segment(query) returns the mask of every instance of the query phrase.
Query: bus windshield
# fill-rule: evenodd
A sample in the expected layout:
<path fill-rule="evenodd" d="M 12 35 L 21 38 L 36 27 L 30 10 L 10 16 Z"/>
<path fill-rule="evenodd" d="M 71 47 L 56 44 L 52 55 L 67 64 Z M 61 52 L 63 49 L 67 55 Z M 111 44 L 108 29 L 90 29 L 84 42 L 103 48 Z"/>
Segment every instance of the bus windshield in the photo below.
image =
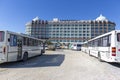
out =
<path fill-rule="evenodd" d="M 4 41 L 4 32 L 2 31 L 0 31 L 0 42 Z"/>
<path fill-rule="evenodd" d="M 120 42 L 120 33 L 118 33 L 117 36 L 117 41 Z"/>

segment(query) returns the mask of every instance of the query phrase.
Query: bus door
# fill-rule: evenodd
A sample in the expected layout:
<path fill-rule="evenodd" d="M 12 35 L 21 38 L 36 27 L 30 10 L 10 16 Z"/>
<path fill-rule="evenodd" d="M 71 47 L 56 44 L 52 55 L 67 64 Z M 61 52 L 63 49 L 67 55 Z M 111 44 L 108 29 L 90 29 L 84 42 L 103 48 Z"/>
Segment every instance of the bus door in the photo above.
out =
<path fill-rule="evenodd" d="M 6 53 L 5 50 L 6 49 L 4 45 L 3 47 L 4 43 L 5 45 L 4 40 L 5 32 L 1 31 L 0 32 L 0 61 L 5 58 L 4 55 Z"/>
<path fill-rule="evenodd" d="M 17 60 L 21 60 L 22 58 L 22 41 L 23 40 L 19 39 L 17 41 L 18 52 L 17 56 Z"/>
<path fill-rule="evenodd" d="M 45 53 L 45 43 L 43 41 L 43 53 Z"/>

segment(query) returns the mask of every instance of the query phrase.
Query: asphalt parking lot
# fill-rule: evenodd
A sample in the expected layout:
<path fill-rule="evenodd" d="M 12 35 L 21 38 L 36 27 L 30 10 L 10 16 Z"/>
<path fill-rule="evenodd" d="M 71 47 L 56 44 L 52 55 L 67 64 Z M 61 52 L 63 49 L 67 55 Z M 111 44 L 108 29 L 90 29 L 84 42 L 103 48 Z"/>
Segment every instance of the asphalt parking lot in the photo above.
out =
<path fill-rule="evenodd" d="M 19 61 L 21 62 L 15 62 L 0 64 L 0 80 L 120 80 L 120 64 L 114 63 L 99 62 L 97 58 L 89 56 L 89 55 L 80 51 L 65 50 L 59 49 L 61 50 L 51 51 L 46 51 L 46 53 L 44 55 L 31 58 L 27 61 L 25 62 Z"/>

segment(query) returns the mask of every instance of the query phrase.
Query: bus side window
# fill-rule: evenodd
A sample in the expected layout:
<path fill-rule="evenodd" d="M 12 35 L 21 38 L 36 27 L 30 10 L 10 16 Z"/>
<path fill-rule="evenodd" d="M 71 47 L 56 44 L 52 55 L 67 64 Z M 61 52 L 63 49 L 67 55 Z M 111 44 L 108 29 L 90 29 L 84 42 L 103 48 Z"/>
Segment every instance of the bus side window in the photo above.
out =
<path fill-rule="evenodd" d="M 112 44 L 108 43 L 108 47 L 109 46 Z"/>
<path fill-rule="evenodd" d="M 25 37 L 23 37 L 23 45 L 27 45 L 27 38 Z"/>
<path fill-rule="evenodd" d="M 117 41 L 120 42 L 120 33 L 118 33 L 117 36 Z"/>
<path fill-rule="evenodd" d="M 8 42 L 10 42 L 10 38 L 8 38 Z"/>
<path fill-rule="evenodd" d="M 111 35 L 108 35 L 108 48 L 111 44 Z"/>
<path fill-rule="evenodd" d="M 12 35 L 11 33 L 10 38 L 10 46 L 17 46 L 17 36 L 16 35 Z"/>

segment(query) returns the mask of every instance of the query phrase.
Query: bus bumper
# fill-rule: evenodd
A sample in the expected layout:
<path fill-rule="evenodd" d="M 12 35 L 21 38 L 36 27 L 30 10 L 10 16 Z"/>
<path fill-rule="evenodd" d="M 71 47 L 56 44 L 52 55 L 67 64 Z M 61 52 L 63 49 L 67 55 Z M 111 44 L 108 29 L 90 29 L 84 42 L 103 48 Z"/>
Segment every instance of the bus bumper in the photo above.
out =
<path fill-rule="evenodd" d="M 120 58 L 111 58 L 108 60 L 106 61 L 111 63 L 114 62 L 112 63 L 116 62 L 114 63 L 120 63 Z"/>

